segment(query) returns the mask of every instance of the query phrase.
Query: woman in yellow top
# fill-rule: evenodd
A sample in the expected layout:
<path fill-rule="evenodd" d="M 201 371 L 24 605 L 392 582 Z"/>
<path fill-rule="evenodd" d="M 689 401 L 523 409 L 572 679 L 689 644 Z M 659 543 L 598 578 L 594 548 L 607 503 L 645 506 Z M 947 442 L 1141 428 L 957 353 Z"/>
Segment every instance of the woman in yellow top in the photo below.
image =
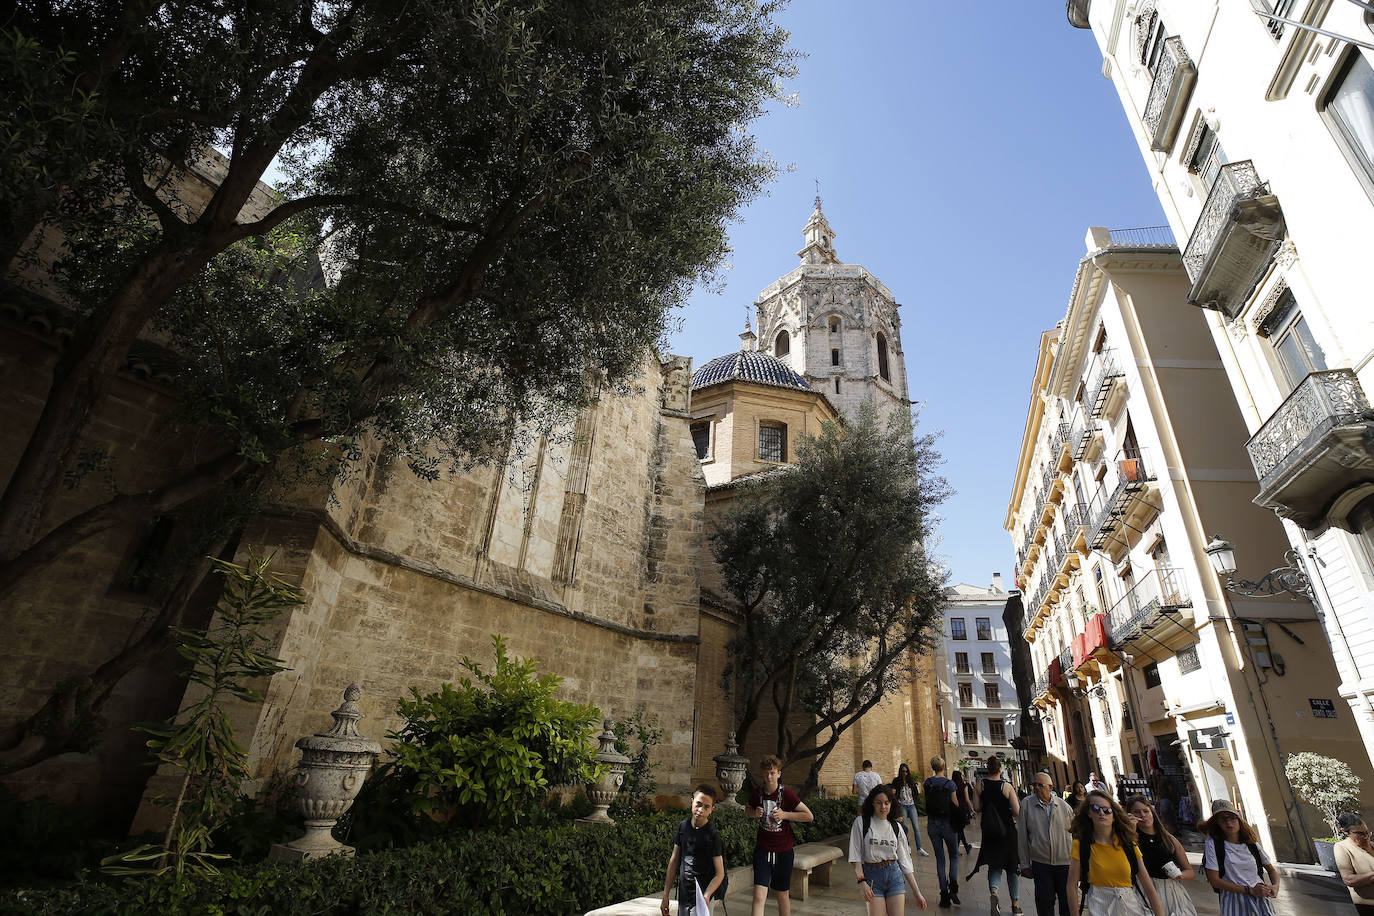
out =
<path fill-rule="evenodd" d="M 1164 916 L 1165 912 L 1147 870 L 1141 862 L 1134 823 L 1124 810 L 1107 794 L 1095 790 L 1089 792 L 1070 824 L 1069 831 L 1074 836 L 1068 882 L 1071 904 L 1080 914 L 1085 911 L 1092 916 L 1144 916 L 1145 910 L 1136 888 L 1142 893 L 1154 913 Z"/>

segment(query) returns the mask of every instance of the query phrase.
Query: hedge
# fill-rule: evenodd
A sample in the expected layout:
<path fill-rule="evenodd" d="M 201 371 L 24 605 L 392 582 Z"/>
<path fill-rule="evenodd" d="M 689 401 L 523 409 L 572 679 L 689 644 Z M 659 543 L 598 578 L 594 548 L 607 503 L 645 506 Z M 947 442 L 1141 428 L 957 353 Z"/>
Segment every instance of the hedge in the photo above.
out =
<path fill-rule="evenodd" d="M 53 888 L 10 891 L 0 898 L 0 913 L 85 914 L 143 916 L 150 914 L 350 914 L 453 913 L 504 916 L 569 916 L 617 901 L 660 892 L 672 837 L 685 812 L 678 810 L 627 818 L 612 826 L 561 824 L 510 830 L 469 832 L 408 848 L 380 851 L 348 859 L 334 857 L 297 864 L 273 863 L 226 868 L 216 878 L 177 886 L 170 876 L 139 880 L 107 881 L 93 878 Z M 795 825 L 800 843 L 848 832 L 857 810 L 853 798 L 814 799 L 807 803 L 817 818 L 812 824 Z M 722 835 L 730 868 L 749 863 L 758 822 L 745 819 L 742 809 L 718 807 L 712 817 Z"/>

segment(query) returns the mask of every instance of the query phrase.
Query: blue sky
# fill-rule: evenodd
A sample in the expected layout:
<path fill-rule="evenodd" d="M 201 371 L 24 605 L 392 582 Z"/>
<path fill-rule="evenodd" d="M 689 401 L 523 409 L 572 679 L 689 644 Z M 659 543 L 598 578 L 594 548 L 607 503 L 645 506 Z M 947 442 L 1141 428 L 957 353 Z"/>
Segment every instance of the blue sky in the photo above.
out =
<path fill-rule="evenodd" d="M 1039 334 L 1063 316 L 1087 227 L 1129 228 L 1164 224 L 1162 212 L 1091 34 L 1070 28 L 1059 0 L 934 3 L 917 0 L 796 0 L 778 19 L 792 34 L 792 46 L 808 54 L 790 88 L 800 95 L 799 107 L 775 109 L 753 127 L 761 145 L 784 167 L 791 166 L 732 228 L 733 266 L 723 277 L 723 292 L 697 290 L 671 342 L 671 352 L 693 356 L 697 364 L 736 348 L 746 309 L 760 289 L 795 266 L 817 179 L 842 261 L 863 264 L 889 287 L 902 305 L 902 334 L 911 398 L 924 403 L 922 429 L 943 431 L 944 474 L 958 493 L 941 508 L 941 553 L 956 581 L 985 586 L 998 571 L 1009 588 L 1015 553 L 1002 527 L 1026 413 Z"/>

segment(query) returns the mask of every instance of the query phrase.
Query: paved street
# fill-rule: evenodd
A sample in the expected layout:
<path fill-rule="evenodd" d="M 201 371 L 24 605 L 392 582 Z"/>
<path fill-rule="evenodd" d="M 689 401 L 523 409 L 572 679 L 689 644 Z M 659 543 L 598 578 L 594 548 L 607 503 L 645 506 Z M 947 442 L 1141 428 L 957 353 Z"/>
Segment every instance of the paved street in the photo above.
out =
<path fill-rule="evenodd" d="M 1353 914 L 1353 909 L 1343 888 L 1335 877 L 1300 877 L 1288 875 L 1282 879 L 1280 895 L 1275 902 L 1275 916 L 1312 916 L 1316 914 Z M 853 916 L 864 912 L 862 897 L 847 863 L 836 862 L 833 888 L 814 888 L 811 898 L 804 902 L 793 900 L 792 909 L 794 916 Z M 937 909 L 938 888 L 933 855 L 916 859 L 918 881 L 929 902 L 929 912 L 987 914 L 989 901 L 985 870 L 979 873 L 970 885 L 960 890 L 962 905 L 943 912 Z M 727 916 L 748 916 L 752 890 L 749 869 L 736 869 L 731 873 L 730 892 L 725 900 Z M 1189 890 L 1201 916 L 1216 916 L 1219 912 L 1217 897 L 1200 874 L 1200 851 L 1189 856 L 1199 871 L 1199 879 L 1189 883 Z M 1023 879 L 1021 902 L 1027 916 L 1034 916 L 1035 910 L 1031 881 Z M 975 845 L 972 856 L 960 859 L 960 876 L 966 875 L 977 855 L 977 829 L 969 828 L 968 837 Z M 1004 916 L 1010 912 L 1010 898 L 1006 890 L 1005 879 L 1000 895 Z M 766 913 L 776 913 L 776 907 L 770 898 Z M 909 895 L 907 913 L 917 912 Z"/>

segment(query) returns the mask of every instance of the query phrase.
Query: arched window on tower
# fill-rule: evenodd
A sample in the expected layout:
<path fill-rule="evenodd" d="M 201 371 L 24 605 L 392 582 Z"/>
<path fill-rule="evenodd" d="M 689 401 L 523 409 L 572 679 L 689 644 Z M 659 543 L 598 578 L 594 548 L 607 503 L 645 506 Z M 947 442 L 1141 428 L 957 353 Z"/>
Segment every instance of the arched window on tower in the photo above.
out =
<path fill-rule="evenodd" d="M 833 316 L 828 320 L 829 333 L 839 333 L 841 330 L 841 319 L 837 316 Z"/>
<path fill-rule="evenodd" d="M 787 356 L 790 352 L 790 338 L 788 333 L 784 330 L 779 332 L 775 339 L 774 350 L 774 356 L 781 357 Z"/>
<path fill-rule="evenodd" d="M 889 365 L 887 343 L 884 335 L 880 332 L 877 334 L 878 366 L 879 374 L 882 379 L 886 381 L 891 381 Z"/>

